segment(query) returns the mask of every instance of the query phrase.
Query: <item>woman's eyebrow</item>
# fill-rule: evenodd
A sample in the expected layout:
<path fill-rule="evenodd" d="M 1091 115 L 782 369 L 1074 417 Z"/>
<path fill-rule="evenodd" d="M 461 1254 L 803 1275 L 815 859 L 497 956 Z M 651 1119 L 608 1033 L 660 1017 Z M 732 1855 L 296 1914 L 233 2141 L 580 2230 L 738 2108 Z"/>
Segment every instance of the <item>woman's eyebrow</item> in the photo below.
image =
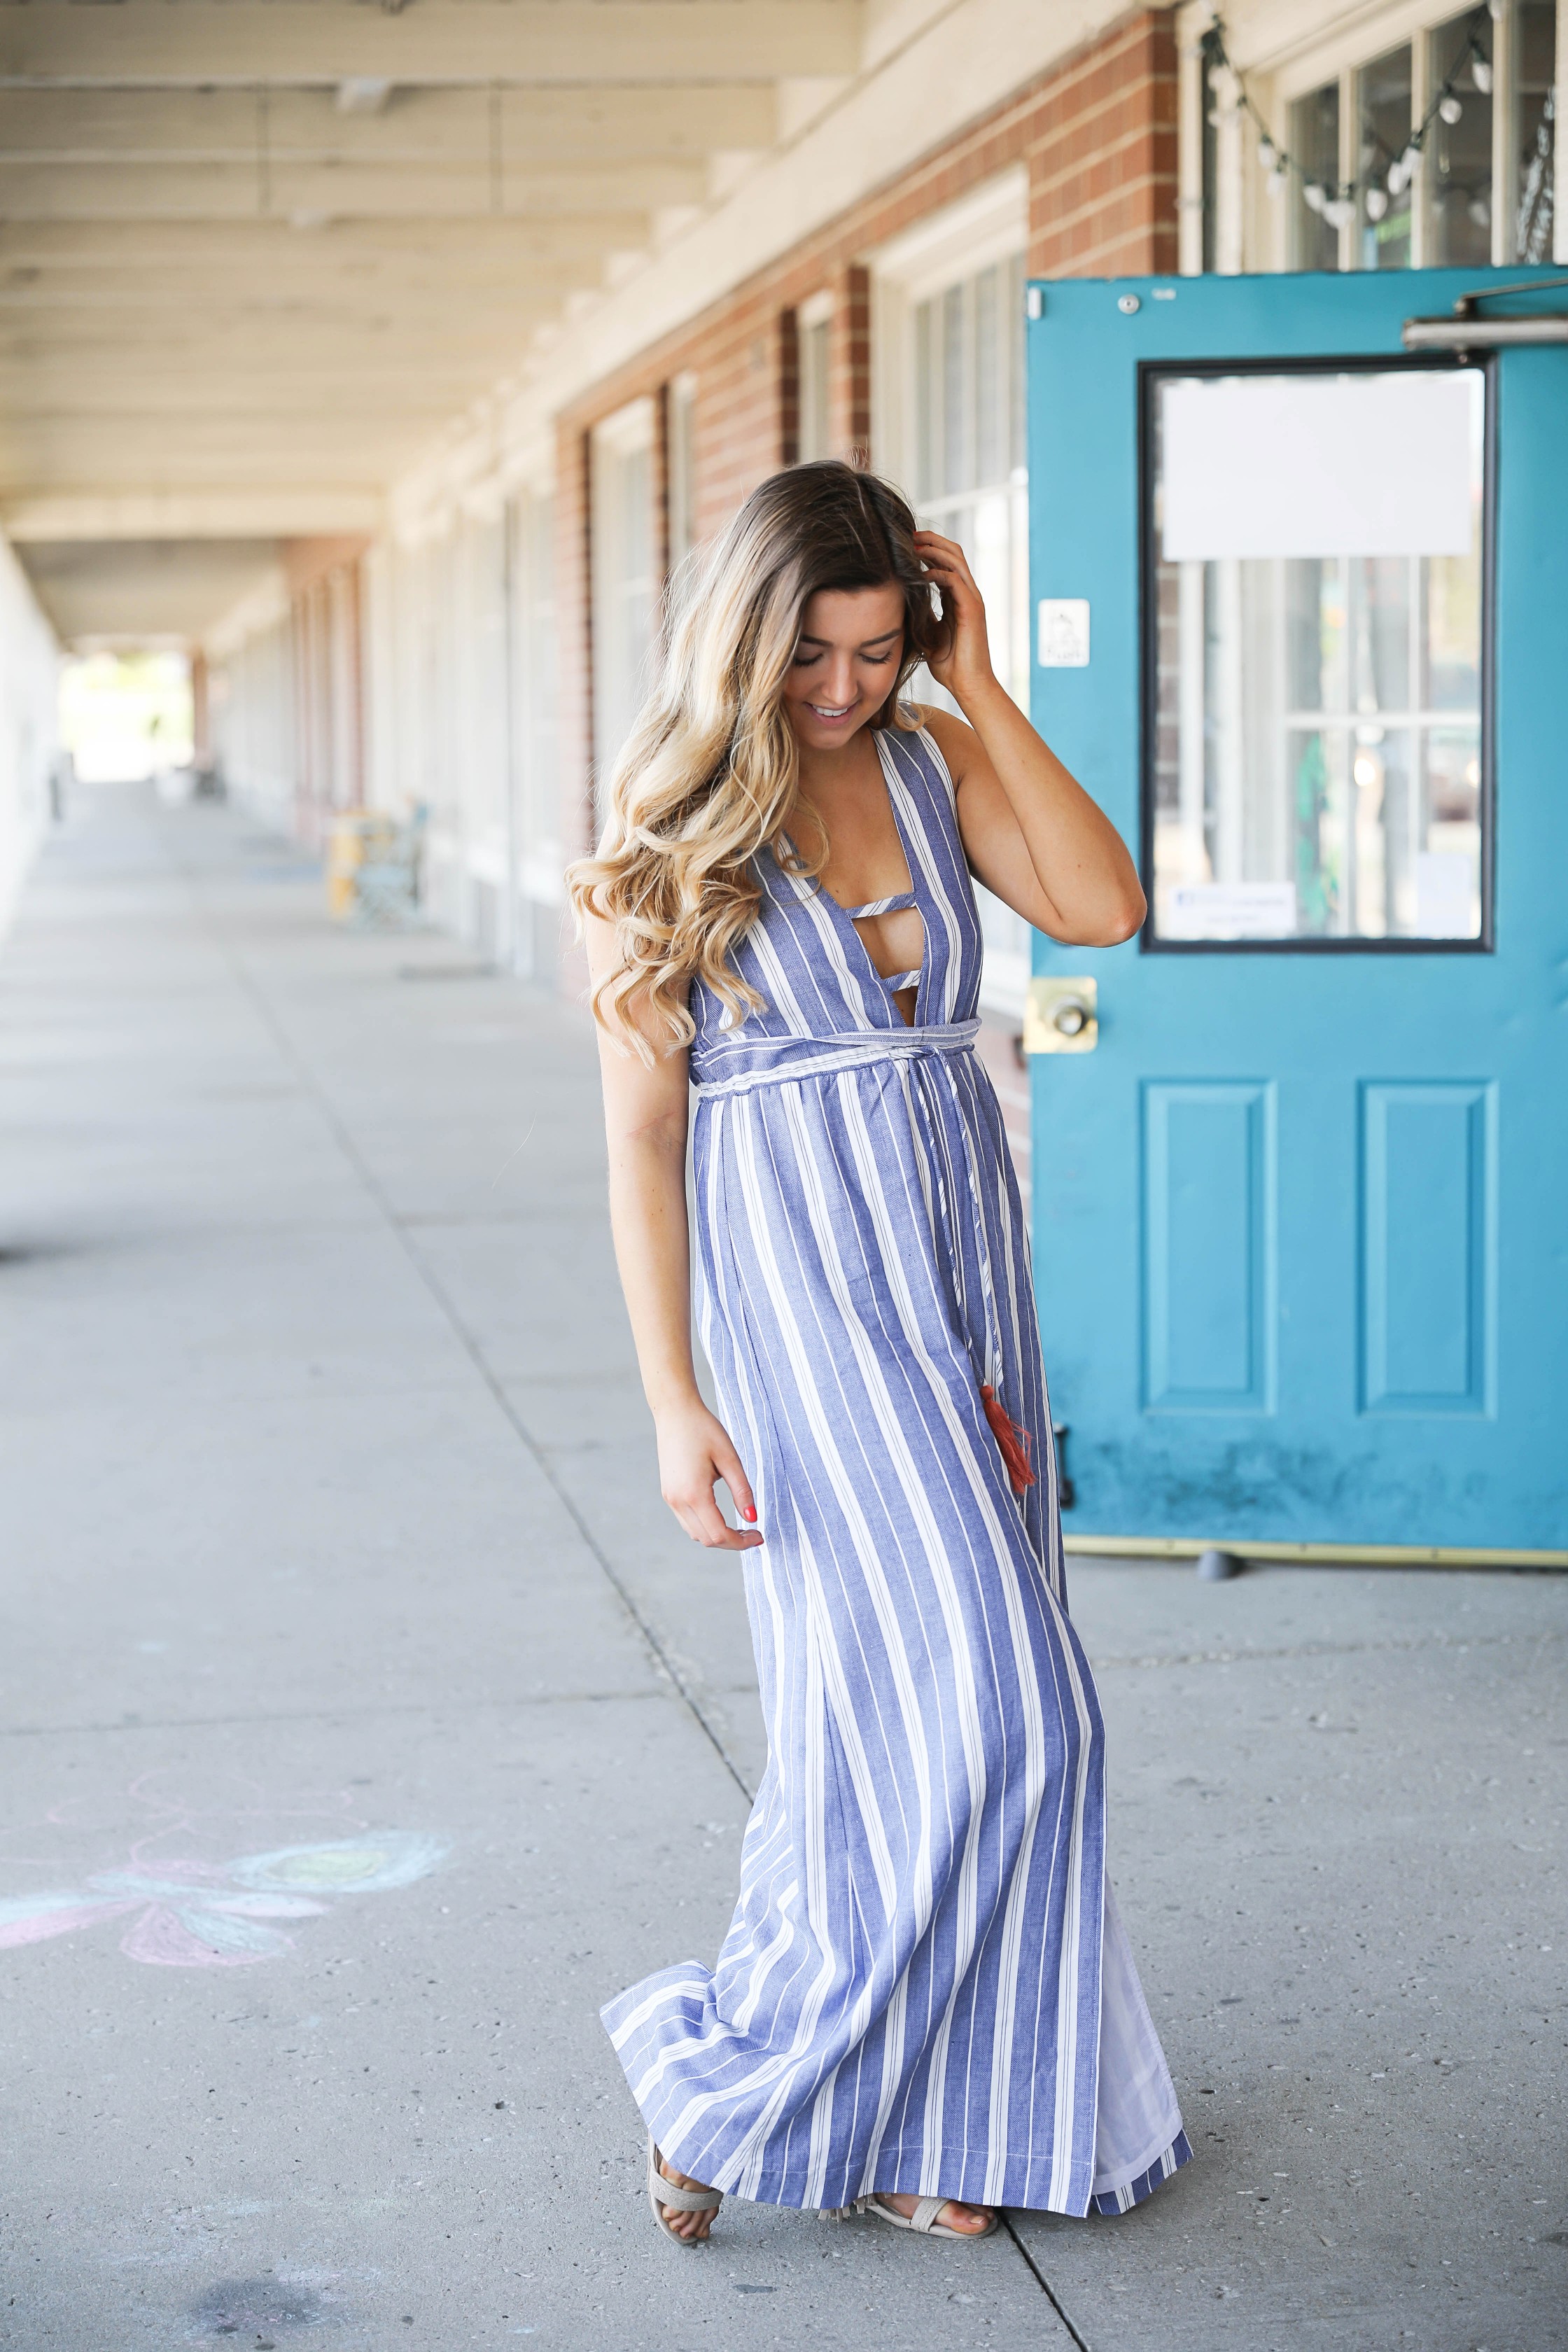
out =
<path fill-rule="evenodd" d="M 886 642 L 893 636 L 902 633 L 901 623 L 874 637 L 860 642 L 855 650 L 859 651 Z M 797 640 L 798 645 L 830 646 L 832 642 L 804 632 Z"/>

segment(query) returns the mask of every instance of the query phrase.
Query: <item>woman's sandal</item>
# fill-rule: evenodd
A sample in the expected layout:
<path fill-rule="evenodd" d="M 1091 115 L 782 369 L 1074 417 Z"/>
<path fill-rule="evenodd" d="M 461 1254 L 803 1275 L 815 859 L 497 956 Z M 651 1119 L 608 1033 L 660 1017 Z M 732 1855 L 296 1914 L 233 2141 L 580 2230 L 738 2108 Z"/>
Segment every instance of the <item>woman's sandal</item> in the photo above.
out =
<path fill-rule="evenodd" d="M 675 2242 L 684 2245 L 700 2245 L 708 2242 L 705 2237 L 689 2237 L 672 2229 L 667 2216 L 668 2211 L 715 2213 L 722 2202 L 722 2192 L 712 2189 L 686 2189 L 671 2181 L 663 2174 L 661 2155 L 650 2134 L 648 2138 L 647 2185 L 650 2206 L 660 2229 Z"/>
<path fill-rule="evenodd" d="M 994 2210 L 983 2228 L 972 2231 L 960 2230 L 941 2222 L 936 2218 L 946 2204 L 959 2200 L 940 2197 L 920 2197 L 912 2215 L 905 2215 L 884 2202 L 880 2194 L 871 2194 L 857 2200 L 852 2209 L 853 2212 L 869 2214 L 902 2231 L 910 2231 L 944 2239 L 979 2242 L 995 2231 L 998 2226 L 998 2216 Z"/>

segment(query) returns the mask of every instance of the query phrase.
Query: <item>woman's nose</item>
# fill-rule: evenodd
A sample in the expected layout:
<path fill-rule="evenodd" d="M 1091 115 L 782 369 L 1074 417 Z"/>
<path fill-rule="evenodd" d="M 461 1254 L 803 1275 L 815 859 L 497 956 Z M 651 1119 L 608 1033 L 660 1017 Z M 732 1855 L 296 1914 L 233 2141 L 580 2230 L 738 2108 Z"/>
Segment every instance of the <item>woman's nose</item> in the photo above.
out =
<path fill-rule="evenodd" d="M 829 657 L 826 680 L 828 702 L 835 707 L 846 705 L 853 699 L 856 689 L 853 661 L 850 655 L 837 653 Z"/>

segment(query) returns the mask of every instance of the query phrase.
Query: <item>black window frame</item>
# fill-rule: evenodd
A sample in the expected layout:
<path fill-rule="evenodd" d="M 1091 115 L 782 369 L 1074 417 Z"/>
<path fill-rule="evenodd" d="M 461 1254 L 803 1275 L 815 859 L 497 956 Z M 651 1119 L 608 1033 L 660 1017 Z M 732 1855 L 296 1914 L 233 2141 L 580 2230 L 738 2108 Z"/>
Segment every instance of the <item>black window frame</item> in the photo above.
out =
<path fill-rule="evenodd" d="M 1139 939 L 1140 952 L 1163 954 L 1468 955 L 1495 953 L 1495 865 L 1496 859 L 1495 652 L 1499 353 L 1450 352 L 1258 355 L 1224 359 L 1153 359 L 1138 362 L 1138 488 L 1140 679 L 1139 861 L 1148 910 Z M 1154 887 L 1154 780 L 1158 729 L 1158 554 L 1154 519 L 1154 439 L 1159 384 L 1167 380 L 1247 375 L 1425 373 L 1476 370 L 1482 377 L 1483 396 L 1479 690 L 1480 936 L 1472 940 L 1391 938 L 1242 940 L 1170 940 L 1156 935 Z"/>

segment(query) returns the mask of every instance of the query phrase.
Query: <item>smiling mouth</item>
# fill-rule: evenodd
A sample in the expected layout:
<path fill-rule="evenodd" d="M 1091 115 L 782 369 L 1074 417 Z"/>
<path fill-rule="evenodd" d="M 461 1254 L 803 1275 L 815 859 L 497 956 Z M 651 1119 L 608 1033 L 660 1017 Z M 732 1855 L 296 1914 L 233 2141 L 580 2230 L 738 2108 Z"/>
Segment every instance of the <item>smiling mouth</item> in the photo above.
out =
<path fill-rule="evenodd" d="M 826 707 L 814 704 L 808 705 L 814 715 L 824 721 L 835 721 L 846 718 L 856 706 L 852 703 L 839 707 Z"/>

